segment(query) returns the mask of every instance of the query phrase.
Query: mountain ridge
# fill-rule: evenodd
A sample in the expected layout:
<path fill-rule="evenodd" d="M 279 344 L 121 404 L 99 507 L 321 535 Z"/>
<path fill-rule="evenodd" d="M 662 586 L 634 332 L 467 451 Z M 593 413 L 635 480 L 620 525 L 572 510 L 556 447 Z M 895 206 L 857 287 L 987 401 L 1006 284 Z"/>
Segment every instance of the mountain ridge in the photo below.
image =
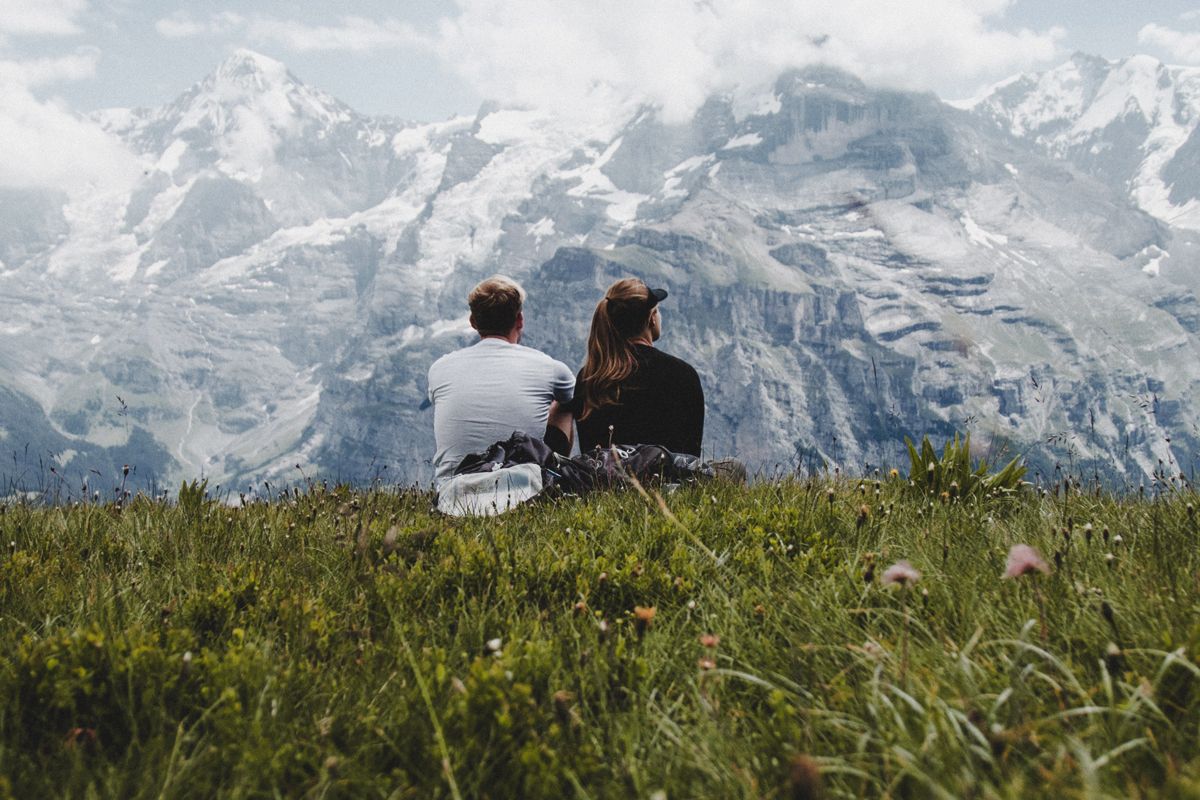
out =
<path fill-rule="evenodd" d="M 586 128 L 538 110 L 484 106 L 476 115 L 428 125 L 369 119 L 335 104 L 306 88 L 279 63 L 240 54 L 158 111 L 100 115 L 143 158 L 147 173 L 130 194 L 69 201 L 62 222 L 35 216 L 6 223 L 21 243 L 4 278 L 17 290 L 0 299 L 12 322 L 0 330 L 0 349 L 27 354 L 22 363 L 0 361 L 0 386 L 37 401 L 46 422 L 21 424 L 48 450 L 97 453 L 138 439 L 161 480 L 203 475 L 224 481 L 288 480 L 303 471 L 367 479 L 387 466 L 394 480 L 426 481 L 433 439 L 423 394 L 424 371 L 436 356 L 471 340 L 463 297 L 474 281 L 500 271 L 527 282 L 528 342 L 577 365 L 591 308 L 608 280 L 628 273 L 664 283 L 671 291 L 663 347 L 697 364 L 710 399 L 705 452 L 742 455 L 757 469 L 891 463 L 903 457 L 902 435 L 975 429 L 977 440 L 1024 452 L 1048 473 L 1057 459 L 1082 459 L 1114 476 L 1138 477 L 1200 451 L 1191 393 L 1198 379 L 1196 257 L 1192 235 L 1134 208 L 1125 189 L 999 124 L 995 114 L 953 108 L 928 95 L 875 90 L 847 74 L 825 69 L 789 71 L 757 98 L 712 97 L 687 125 L 664 125 L 653 110 L 600 109 Z M 229 160 L 230 142 L 265 131 L 279 138 L 248 161 Z M 0 425 L 11 442 L 16 424 L 0 415 Z"/>

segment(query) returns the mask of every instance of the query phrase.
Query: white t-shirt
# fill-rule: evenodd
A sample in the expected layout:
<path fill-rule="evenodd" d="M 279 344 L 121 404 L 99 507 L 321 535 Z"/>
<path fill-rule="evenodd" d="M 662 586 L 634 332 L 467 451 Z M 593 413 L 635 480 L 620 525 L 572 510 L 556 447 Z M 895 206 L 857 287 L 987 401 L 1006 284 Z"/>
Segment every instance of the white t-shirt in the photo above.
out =
<path fill-rule="evenodd" d="M 566 365 L 537 350 L 497 338 L 485 338 L 472 345 L 441 357 L 430 367 L 428 375 L 428 398 L 433 405 L 436 451 L 433 462 L 436 486 L 440 487 L 466 455 L 484 450 L 495 442 L 507 440 L 515 430 L 540 438 L 545 432 L 551 400 L 569 403 L 574 394 L 575 376 Z"/>

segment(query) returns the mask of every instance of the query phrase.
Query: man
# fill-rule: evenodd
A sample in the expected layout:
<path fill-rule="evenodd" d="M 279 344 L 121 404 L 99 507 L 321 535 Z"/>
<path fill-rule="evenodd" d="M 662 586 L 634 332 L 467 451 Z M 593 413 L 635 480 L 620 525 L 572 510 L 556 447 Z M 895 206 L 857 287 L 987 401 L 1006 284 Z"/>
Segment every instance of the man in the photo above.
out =
<path fill-rule="evenodd" d="M 524 327 L 523 306 L 525 292 L 514 280 L 498 274 L 481 282 L 469 293 L 470 323 L 480 336 L 479 342 L 439 358 L 428 370 L 428 397 L 433 406 L 436 450 L 433 462 L 436 488 L 440 490 L 464 457 L 510 437 L 515 430 L 539 437 L 549 429 L 569 438 L 571 433 L 571 414 L 566 407 L 573 398 L 575 379 L 568 367 L 541 352 L 519 344 Z"/>
<path fill-rule="evenodd" d="M 639 279 L 623 279 L 612 284 L 596 307 L 588 340 L 586 361 L 577 378 L 577 390 L 572 409 L 577 421 L 581 450 L 614 444 L 657 444 L 672 452 L 700 456 L 705 410 L 703 391 L 697 372 L 691 365 L 654 347 L 661 334 L 661 318 L 658 304 L 668 296 L 664 289 L 650 289 Z"/>

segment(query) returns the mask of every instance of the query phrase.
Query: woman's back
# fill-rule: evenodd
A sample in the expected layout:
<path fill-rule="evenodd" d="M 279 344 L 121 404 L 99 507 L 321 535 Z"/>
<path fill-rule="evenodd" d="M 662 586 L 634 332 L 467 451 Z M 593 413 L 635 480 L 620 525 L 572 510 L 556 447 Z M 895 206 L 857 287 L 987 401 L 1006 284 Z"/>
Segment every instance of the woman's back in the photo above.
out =
<path fill-rule="evenodd" d="M 658 444 L 673 452 L 700 456 L 704 417 L 704 397 L 698 374 L 688 363 L 641 343 L 631 345 L 637 366 L 617 387 L 617 402 L 594 407 L 585 417 L 586 390 L 583 385 L 584 373 L 580 371 L 573 410 L 576 417 L 581 450 L 586 451 L 598 445 L 621 444 Z"/>

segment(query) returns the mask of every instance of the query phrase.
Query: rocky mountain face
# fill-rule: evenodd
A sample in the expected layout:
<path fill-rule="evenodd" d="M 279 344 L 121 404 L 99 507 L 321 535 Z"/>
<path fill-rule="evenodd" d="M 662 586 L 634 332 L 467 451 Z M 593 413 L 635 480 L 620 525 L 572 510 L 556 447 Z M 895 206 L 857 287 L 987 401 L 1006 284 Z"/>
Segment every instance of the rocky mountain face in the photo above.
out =
<path fill-rule="evenodd" d="M 1001 113 L 1028 101 L 1016 81 L 968 111 L 928 96 L 874 90 L 838 71 L 811 69 L 786 74 L 757 96 L 712 97 L 687 125 L 664 125 L 651 109 L 597 109 L 594 119 L 568 122 L 543 112 L 485 106 L 475 117 L 425 125 L 364 118 L 255 53 L 239 53 L 167 108 L 99 114 L 104 126 L 142 156 L 146 172 L 135 189 L 64 198 L 33 192 L 0 195 L 0 444 L 14 452 L 27 444 L 76 482 L 92 468 L 109 480 L 128 462 L 139 479 L 170 485 L 201 474 L 231 486 L 320 475 L 353 480 L 429 481 L 433 445 L 424 374 L 435 357 L 472 341 L 464 298 L 474 282 L 497 271 L 513 275 L 529 289 L 526 341 L 577 367 L 594 305 L 610 281 L 632 274 L 669 288 L 661 347 L 696 364 L 707 394 L 706 453 L 739 456 L 764 473 L 839 464 L 851 469 L 901 462 L 903 436 L 970 430 L 981 451 L 1022 453 L 1047 471 L 1058 461 L 1137 481 L 1157 469 L 1188 470 L 1199 452 L 1197 246 L 1190 230 L 1130 203 L 1128 187 L 1054 143 L 1068 125 Z"/>

